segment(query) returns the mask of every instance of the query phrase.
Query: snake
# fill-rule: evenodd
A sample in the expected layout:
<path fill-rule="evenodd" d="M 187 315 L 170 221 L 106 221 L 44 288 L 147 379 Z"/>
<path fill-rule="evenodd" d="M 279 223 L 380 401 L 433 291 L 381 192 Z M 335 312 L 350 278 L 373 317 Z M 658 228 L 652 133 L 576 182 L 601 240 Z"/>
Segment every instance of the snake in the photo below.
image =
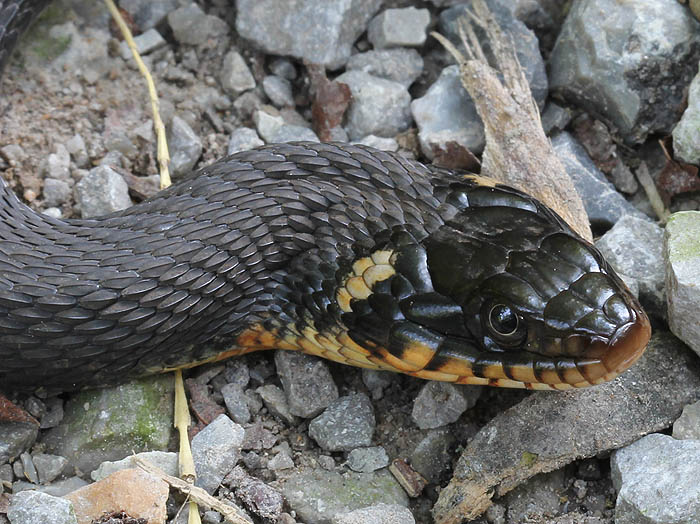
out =
<path fill-rule="evenodd" d="M 294 142 L 268 145 L 228 156 L 183 178 L 152 197 L 122 211 L 95 218 L 59 219 L 33 211 L 2 182 L 0 186 L 0 386 L 12 390 L 44 388 L 66 390 L 102 386 L 263 350 L 293 350 L 358 367 L 399 372 L 419 378 L 465 384 L 559 390 L 590 386 L 614 379 L 641 356 L 651 336 L 650 322 L 641 305 L 595 246 L 578 235 L 555 212 L 528 194 L 480 175 L 437 167 L 394 153 L 346 143 Z M 15 42 L 46 1 L 0 0 L 0 66 L 6 62 Z"/>

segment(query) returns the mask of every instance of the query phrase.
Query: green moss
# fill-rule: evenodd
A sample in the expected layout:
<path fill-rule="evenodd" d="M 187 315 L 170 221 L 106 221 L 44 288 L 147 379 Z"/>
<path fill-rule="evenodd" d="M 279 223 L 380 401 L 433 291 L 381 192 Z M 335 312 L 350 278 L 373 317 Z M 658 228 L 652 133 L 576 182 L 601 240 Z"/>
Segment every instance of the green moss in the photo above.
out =
<path fill-rule="evenodd" d="M 538 454 L 525 451 L 522 454 L 520 462 L 522 466 L 530 467 L 536 463 L 539 457 Z"/>
<path fill-rule="evenodd" d="M 22 47 L 25 53 L 30 53 L 42 61 L 49 62 L 62 54 L 69 46 L 72 39 L 70 35 L 55 37 L 50 36 L 50 29 L 55 25 L 64 23 L 70 19 L 70 12 L 59 5 L 50 4 L 42 13 L 25 34 L 22 38 L 24 44 Z"/>
<path fill-rule="evenodd" d="M 682 262 L 687 260 L 700 258 L 700 211 L 684 211 L 675 213 L 671 215 L 667 223 L 666 232 L 669 254 L 669 258 L 672 263 Z"/>

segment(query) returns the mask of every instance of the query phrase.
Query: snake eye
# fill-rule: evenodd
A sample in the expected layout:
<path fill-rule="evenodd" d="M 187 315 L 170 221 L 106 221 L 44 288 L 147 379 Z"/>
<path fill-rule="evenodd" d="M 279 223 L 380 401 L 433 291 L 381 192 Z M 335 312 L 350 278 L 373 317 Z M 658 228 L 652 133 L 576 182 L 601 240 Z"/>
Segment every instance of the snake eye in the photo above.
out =
<path fill-rule="evenodd" d="M 527 328 L 526 324 L 520 317 L 515 308 L 499 300 L 490 300 L 482 305 L 482 325 L 488 337 L 494 340 L 499 346 L 512 347 L 518 346 L 525 340 L 527 333 Z"/>
<path fill-rule="evenodd" d="M 500 335 L 506 337 L 511 335 L 516 332 L 519 322 L 518 316 L 516 314 L 510 307 L 504 304 L 497 304 L 492 307 L 489 313 L 488 319 L 491 329 Z"/>

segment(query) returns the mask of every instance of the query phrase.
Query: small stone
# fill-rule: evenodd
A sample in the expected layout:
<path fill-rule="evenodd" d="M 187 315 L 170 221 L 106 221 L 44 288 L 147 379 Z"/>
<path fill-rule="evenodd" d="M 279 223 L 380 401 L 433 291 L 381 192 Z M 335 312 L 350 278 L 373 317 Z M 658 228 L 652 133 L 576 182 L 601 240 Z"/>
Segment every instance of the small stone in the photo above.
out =
<path fill-rule="evenodd" d="M 34 484 L 38 484 L 39 480 L 37 472 L 31 456 L 28 452 L 25 452 L 20 455 L 21 473 L 16 475 L 21 478 L 23 477 L 25 478 Z"/>
<path fill-rule="evenodd" d="M 195 485 L 204 489 L 211 494 L 215 492 L 224 477 L 232 470 L 239 458 L 245 432 L 242 427 L 234 423 L 225 415 L 221 415 L 196 435 L 192 440 L 192 452 L 197 473 L 197 478 Z"/>
<path fill-rule="evenodd" d="M 86 481 L 77 476 L 73 476 L 66 479 L 56 480 L 45 486 L 41 486 L 29 485 L 28 489 L 39 491 L 55 497 L 62 497 L 76 490 L 88 485 Z M 13 492 L 18 492 L 16 482 L 13 486 Z"/>
<path fill-rule="evenodd" d="M 234 110 L 241 120 L 246 120 L 252 118 L 256 111 L 260 109 L 263 105 L 263 102 L 258 94 L 254 91 L 247 91 L 237 97 L 233 103 Z"/>
<path fill-rule="evenodd" d="M 0 148 L 0 155 L 8 162 L 11 167 L 17 167 L 27 156 L 22 147 L 17 144 L 9 144 Z"/>
<path fill-rule="evenodd" d="M 37 472 L 39 483 L 43 484 L 47 484 L 53 481 L 61 474 L 68 462 L 67 458 L 60 456 L 40 453 L 33 456 L 33 462 Z"/>
<path fill-rule="evenodd" d="M 297 352 L 285 351 L 276 351 L 275 356 L 275 361 L 277 372 L 285 392 L 290 412 L 294 415 L 305 418 L 312 418 L 320 413 L 338 398 L 338 389 L 331 375 L 327 365 L 323 360 Z"/>
<path fill-rule="evenodd" d="M 663 230 L 653 222 L 630 215 L 626 215 L 619 219 L 615 226 L 611 229 L 596 242 L 596 246 L 616 271 L 636 280 L 639 288 L 639 297 L 645 307 L 657 314 L 662 315 L 665 311 L 666 302 L 664 288 Z"/>
<path fill-rule="evenodd" d="M 441 479 L 442 475 L 450 469 L 454 455 L 450 452 L 455 440 L 453 433 L 446 428 L 440 428 L 429 431 L 425 437 L 419 442 L 411 454 L 410 459 L 411 466 L 422 475 L 431 483 L 437 483 Z"/>
<path fill-rule="evenodd" d="M 36 440 L 39 429 L 35 423 L 27 422 L 0 422 L 0 464 L 10 461 L 19 456 L 25 450 L 30 448 Z"/>
<path fill-rule="evenodd" d="M 387 9 L 371 20 L 368 29 L 368 39 L 376 49 L 401 46 L 410 47 L 417 47 L 423 45 L 426 39 L 426 29 L 430 22 L 430 12 L 426 9 L 417 9 L 412 7 L 397 9 Z"/>
<path fill-rule="evenodd" d="M 360 144 L 375 148 L 384 151 L 389 151 L 394 152 L 398 150 L 399 146 L 397 142 L 394 138 L 388 138 L 378 137 L 374 135 L 368 135 L 353 143 Z"/>
<path fill-rule="evenodd" d="M 560 509 L 562 495 L 564 497 L 566 486 L 564 472 L 562 469 L 538 475 L 521 484 L 505 496 L 505 503 L 508 508 L 508 522 L 526 522 L 531 514 L 539 514 L 556 515 Z"/>
<path fill-rule="evenodd" d="M 83 218 L 88 218 L 102 215 L 128 208 L 132 205 L 128 190 L 128 186 L 121 175 L 107 166 L 99 166 L 94 168 L 76 184 L 74 192 L 75 200 L 80 210 Z"/>
<path fill-rule="evenodd" d="M 40 429 L 48 429 L 57 426 L 62 420 L 64 415 L 63 404 L 63 400 L 58 397 L 49 397 L 46 401 L 47 412 L 41 417 L 40 424 Z"/>
<path fill-rule="evenodd" d="M 346 123 L 345 127 L 351 140 L 357 140 L 367 135 L 372 134 L 379 136 L 392 137 L 408 128 L 411 124 L 410 95 L 405 87 L 399 83 L 372 76 L 361 71 L 348 71 L 338 77 L 335 81 L 347 84 L 352 94 L 352 100 L 346 115 Z"/>
<path fill-rule="evenodd" d="M 289 60 L 285 58 L 277 58 L 270 62 L 269 67 L 270 72 L 273 74 L 291 81 L 295 80 L 297 77 L 297 71 L 293 63 Z"/>
<path fill-rule="evenodd" d="M 367 28 L 367 23 L 381 6 L 381 0 L 348 0 L 340 2 L 329 2 L 325 0 L 307 0 L 303 2 L 280 2 L 276 0 L 237 0 L 236 32 L 242 37 L 251 41 L 258 47 L 268 54 L 291 56 L 327 67 L 334 70 L 344 65 L 350 55 L 353 43 Z"/>
<path fill-rule="evenodd" d="M 237 51 L 233 50 L 224 55 L 221 72 L 219 79 L 223 88 L 228 92 L 235 96 L 247 90 L 255 88 L 256 84 L 255 80 L 243 57 Z"/>
<path fill-rule="evenodd" d="M 553 102 L 548 102 L 541 116 L 542 126 L 546 134 L 549 135 L 553 132 L 564 131 L 572 119 L 571 111 Z"/>
<path fill-rule="evenodd" d="M 63 214 L 60 208 L 54 207 L 50 207 L 45 209 L 42 211 L 43 214 L 49 216 L 49 217 L 59 219 L 63 217 Z"/>
<path fill-rule="evenodd" d="M 334 516 L 331 522 L 333 524 L 414 524 L 415 520 L 409 509 L 403 506 L 395 504 L 385 504 L 381 503 Z"/>
<path fill-rule="evenodd" d="M 250 380 L 250 371 L 244 360 L 240 359 L 231 359 L 226 362 L 226 366 L 223 375 L 227 383 L 238 385 L 242 388 L 247 387 Z"/>
<path fill-rule="evenodd" d="M 669 325 L 672 332 L 698 354 L 700 354 L 700 324 L 697 320 L 700 309 L 700 211 L 682 211 L 674 214 L 668 219 L 664 235 L 664 252 Z"/>
<path fill-rule="evenodd" d="M 222 522 L 223 516 L 219 512 L 215 511 L 206 511 L 202 517 L 202 524 L 218 524 Z"/>
<path fill-rule="evenodd" d="M 241 499 L 247 509 L 259 517 L 271 521 L 275 522 L 282 511 L 284 501 L 282 496 L 279 491 L 256 478 L 249 475 L 240 466 L 235 468 L 226 478 L 224 482 L 232 488 L 239 499 Z"/>
<path fill-rule="evenodd" d="M 686 439 L 700 440 L 700 401 L 684 406 L 681 416 L 674 422 L 672 436 L 677 439 L 681 440 Z"/>
<path fill-rule="evenodd" d="M 70 501 L 43 493 L 32 491 L 23 491 L 14 495 L 7 511 L 7 516 L 11 524 L 77 524 L 78 522 L 73 506 Z"/>
<path fill-rule="evenodd" d="M 288 452 L 282 451 L 273 457 L 268 463 L 268 468 L 274 471 L 282 470 L 286 469 L 290 469 L 294 467 L 294 462 Z"/>
<path fill-rule="evenodd" d="M 128 135 L 125 129 L 117 128 L 107 128 L 103 137 L 105 148 L 109 151 L 117 151 L 124 155 L 126 158 L 135 159 L 139 151 Z"/>
<path fill-rule="evenodd" d="M 133 518 L 138 519 L 142 518 L 149 522 L 165 522 L 167 514 L 166 505 L 169 493 L 169 486 L 163 481 L 151 475 L 140 469 L 127 469 L 116 472 L 102 480 L 79 489 L 65 496 L 68 501 L 72 502 L 79 524 L 88 524 L 94 520 L 102 517 L 103 513 L 118 510 L 123 511 Z"/>
<path fill-rule="evenodd" d="M 171 122 L 169 137 L 168 141 L 171 153 L 170 169 L 174 177 L 184 175 L 189 173 L 199 159 L 202 153 L 202 142 L 186 121 L 175 115 Z"/>
<path fill-rule="evenodd" d="M 447 150 L 447 143 L 452 142 L 476 154 L 483 150 L 485 142 L 485 137 L 482 123 L 472 100 L 461 85 L 458 66 L 449 66 L 444 69 L 438 78 L 428 90 L 423 97 L 415 99 L 411 104 L 411 110 L 419 131 L 418 136 L 422 153 L 429 159 L 433 159 L 438 150 Z"/>
<path fill-rule="evenodd" d="M 205 14 L 198 5 L 193 3 L 186 6 L 182 7 L 170 12 L 167 17 L 170 26 L 177 41 L 183 44 L 198 45 L 206 43 L 208 39 L 215 39 L 228 33 L 229 29 L 228 25 L 222 20 L 215 16 Z"/>
<path fill-rule="evenodd" d="M 329 451 L 350 451 L 358 447 L 365 447 L 370 446 L 375 425 L 375 419 L 372 405 L 368 397 L 363 392 L 338 398 L 322 413 L 310 422 L 308 433 L 319 445 L 323 449 Z"/>
<path fill-rule="evenodd" d="M 389 466 L 389 458 L 383 447 L 379 446 L 374 447 L 360 448 L 353 449 L 348 455 L 347 461 L 348 467 L 354 471 L 361 472 L 370 472 Z"/>
<path fill-rule="evenodd" d="M 450 383 L 430 381 L 424 385 L 415 400 L 411 417 L 420 429 L 436 428 L 454 422 L 468 409 L 474 406 L 481 393 L 480 387 L 468 386 L 460 387 Z"/>
<path fill-rule="evenodd" d="M 56 148 L 56 152 L 49 154 L 46 160 L 46 163 L 42 170 L 46 177 L 55 179 L 66 180 L 70 179 L 70 155 L 66 147 L 60 144 Z"/>
<path fill-rule="evenodd" d="M 243 388 L 239 384 L 230 383 L 221 388 L 221 392 L 227 409 L 229 414 L 234 421 L 239 424 L 247 424 L 251 419 L 251 414 Z"/>
<path fill-rule="evenodd" d="M 152 28 L 133 38 L 137 49 L 140 55 L 145 55 L 166 45 L 167 42 L 165 40 L 156 29 Z M 133 53 L 126 42 L 122 41 L 119 48 L 121 56 L 125 60 L 133 59 Z"/>
<path fill-rule="evenodd" d="M 394 48 L 390 49 L 371 50 L 351 56 L 346 66 L 346 70 L 358 70 L 377 77 L 397 82 L 407 88 L 421 75 L 424 65 L 423 57 L 414 49 Z"/>
<path fill-rule="evenodd" d="M 362 369 L 362 381 L 372 394 L 372 398 L 376 400 L 383 398 L 384 390 L 392 384 L 396 375 L 390 372 L 370 369 Z"/>
<path fill-rule="evenodd" d="M 673 142 L 674 158 L 690 164 L 700 164 L 700 72 L 694 78 L 689 87 L 687 106 L 681 119 L 673 130 Z"/>
<path fill-rule="evenodd" d="M 287 79 L 274 75 L 268 75 L 263 80 L 262 85 L 265 93 L 274 106 L 278 107 L 295 106 L 291 84 Z"/>
<path fill-rule="evenodd" d="M 292 141 L 305 140 L 319 142 L 318 138 L 312 130 L 298 125 L 287 125 L 281 115 L 274 115 L 264 110 L 260 109 L 255 112 L 254 119 L 258 133 L 267 143 L 282 143 Z"/>
<path fill-rule="evenodd" d="M 43 191 L 44 201 L 45 205 L 52 207 L 60 206 L 68 203 L 72 194 L 72 187 L 66 181 L 52 178 L 46 178 L 44 181 Z"/>
<path fill-rule="evenodd" d="M 584 207 L 591 223 L 595 227 L 609 229 L 623 216 L 627 214 L 646 219 L 645 215 L 639 211 L 622 196 L 615 189 L 602 172 L 597 168 L 580 143 L 567 132 L 562 132 L 553 137 L 552 144 L 555 152 L 564 165 L 584 203 Z"/>
<path fill-rule="evenodd" d="M 291 412 L 284 392 L 277 386 L 271 384 L 257 388 L 256 391 L 261 397 L 265 405 L 272 415 L 277 417 L 289 425 L 294 425 L 298 423 L 298 419 Z"/>
<path fill-rule="evenodd" d="M 611 458 L 611 471 L 613 484 L 618 493 L 615 511 L 615 524 L 700 522 L 700 486 L 695 480 L 700 477 L 700 442 L 693 440 L 677 440 L 667 435 L 650 434 L 631 444 L 614 452 Z"/>
<path fill-rule="evenodd" d="M 335 470 L 336 463 L 332 456 L 325 455 L 319 455 L 317 459 L 318 464 L 325 470 L 330 471 Z"/>
<path fill-rule="evenodd" d="M 297 519 L 303 522 L 330 522 L 333 517 L 366 507 L 368 503 L 374 505 L 383 503 L 393 505 L 408 506 L 408 500 L 404 491 L 388 471 L 384 469 L 370 473 L 340 472 L 319 470 L 295 471 L 279 486 L 290 508 L 296 512 Z"/>
<path fill-rule="evenodd" d="M 148 462 L 157 467 L 169 475 L 174 476 L 178 476 L 178 453 L 163 451 L 149 451 L 128 456 L 120 461 L 106 461 L 100 464 L 98 468 L 91 472 L 90 476 L 93 481 L 99 481 L 109 476 L 114 472 L 139 467 L 135 459 L 140 459 Z"/>
<path fill-rule="evenodd" d="M 80 134 L 76 134 L 67 141 L 65 145 L 66 148 L 76 165 L 81 168 L 87 167 L 89 162 L 89 157 L 86 145 L 83 138 Z"/>
<path fill-rule="evenodd" d="M 627 165 L 618 157 L 611 173 L 610 172 L 611 179 L 617 190 L 628 195 L 633 195 L 639 189 L 639 185 L 635 177 Z"/>
<path fill-rule="evenodd" d="M 155 2 L 140 0 L 120 0 L 119 7 L 129 13 L 137 26 L 143 30 L 151 29 L 155 27 L 165 20 L 169 12 L 175 10 L 178 6 L 177 0 L 161 0 Z"/>
<path fill-rule="evenodd" d="M 247 151 L 263 145 L 265 144 L 260 138 L 255 130 L 255 129 L 244 127 L 236 128 L 231 134 L 229 141 L 227 152 L 230 155 L 242 151 Z"/>

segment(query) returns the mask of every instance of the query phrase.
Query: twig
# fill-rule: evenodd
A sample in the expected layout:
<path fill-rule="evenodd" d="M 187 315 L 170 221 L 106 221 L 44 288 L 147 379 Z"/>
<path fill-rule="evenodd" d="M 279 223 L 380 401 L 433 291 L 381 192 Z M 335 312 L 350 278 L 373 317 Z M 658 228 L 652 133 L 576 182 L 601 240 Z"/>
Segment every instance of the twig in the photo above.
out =
<path fill-rule="evenodd" d="M 195 503 L 209 510 L 214 510 L 220 513 L 228 521 L 233 524 L 250 524 L 250 520 L 244 517 L 244 513 L 241 509 L 229 504 L 210 495 L 203 489 L 192 485 L 184 480 L 167 474 L 151 463 L 139 457 L 134 457 L 134 461 L 136 465 L 148 473 L 162 480 L 172 487 L 185 494 Z"/>
<path fill-rule="evenodd" d="M 147 67 L 141 58 L 132 35 L 122 16 L 112 0 L 104 0 L 106 5 L 121 31 L 128 46 L 131 50 L 142 76 L 146 79 L 151 105 L 155 130 L 157 138 L 157 156 L 159 165 L 160 181 L 160 185 L 161 189 L 168 187 L 171 183 L 168 167 L 170 160 L 165 130 L 165 127 L 159 113 L 159 100 L 154 81 Z"/>
<path fill-rule="evenodd" d="M 510 38 L 504 34 L 482 0 L 474 0 L 471 4 L 474 10 L 469 16 L 475 24 L 485 30 L 494 58 L 494 69 L 486 61 L 486 56 L 472 27 L 461 23 L 459 30 L 466 52 L 462 53 L 442 36 L 432 33 L 455 58 L 460 68 L 462 85 L 469 93 L 484 124 L 486 144 L 482 160 L 482 174 L 505 184 L 516 187 L 535 197 L 556 211 L 575 231 L 588 240 L 592 239 L 589 222 L 579 195 L 552 147 L 542 128 L 538 107 L 531 95 L 528 83 L 520 65 Z M 503 75 L 503 81 L 499 80 L 498 71 Z"/>
<path fill-rule="evenodd" d="M 670 213 L 664 204 L 662 199 L 650 174 L 647 166 L 645 162 L 641 162 L 635 174 L 640 184 L 644 190 L 651 205 L 661 224 L 665 224 L 669 217 Z"/>

